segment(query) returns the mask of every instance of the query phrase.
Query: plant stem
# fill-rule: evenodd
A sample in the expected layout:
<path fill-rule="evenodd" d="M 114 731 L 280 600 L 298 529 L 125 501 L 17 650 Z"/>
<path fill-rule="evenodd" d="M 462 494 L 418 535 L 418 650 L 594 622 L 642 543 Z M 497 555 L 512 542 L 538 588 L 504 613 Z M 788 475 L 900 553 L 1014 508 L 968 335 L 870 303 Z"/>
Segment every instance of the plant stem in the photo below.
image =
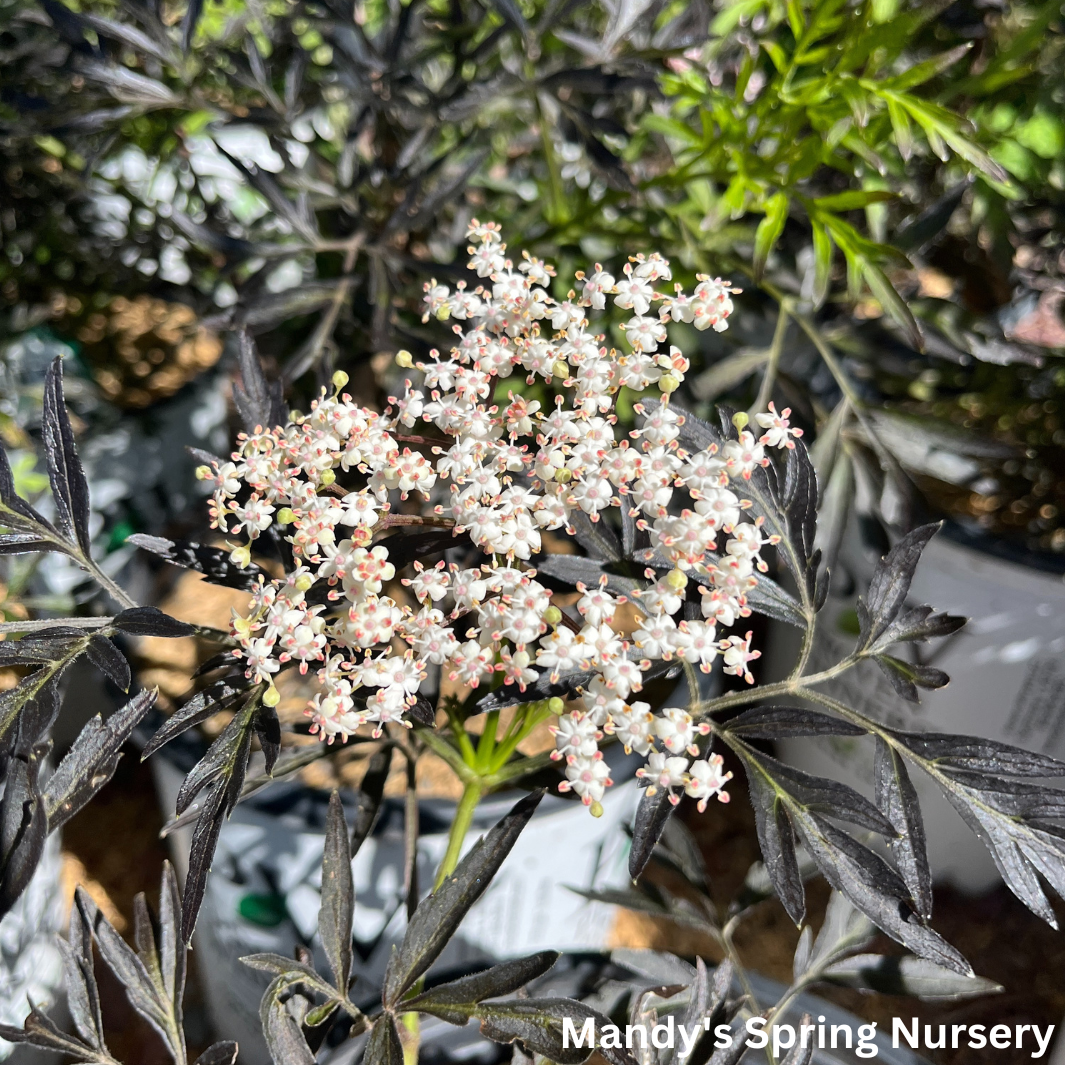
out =
<path fill-rule="evenodd" d="M 97 563 L 87 556 L 79 553 L 75 558 L 79 565 L 86 569 L 103 589 L 118 603 L 125 609 L 135 608 L 138 604 L 128 596 L 124 590 L 101 569 Z"/>
<path fill-rule="evenodd" d="M 483 793 L 483 787 L 479 780 L 467 782 L 457 808 L 449 834 L 447 849 L 437 873 L 434 885 L 434 892 L 438 890 L 445 880 L 457 867 L 463 843 L 472 823 L 474 813 Z"/>
<path fill-rule="evenodd" d="M 803 695 L 804 686 L 820 684 L 833 679 L 849 669 L 858 662 L 860 657 L 852 654 L 843 659 L 834 666 L 821 672 L 800 679 L 794 678 L 766 685 L 761 685 L 745 691 L 732 692 L 702 703 L 692 709 L 704 715 L 780 695 Z"/>
<path fill-rule="evenodd" d="M 113 617 L 105 617 L 77 618 L 56 618 L 14 621 L 0 623 L 0 634 L 19 633 L 41 631 L 59 626 L 83 629 L 92 629 L 105 628 L 113 622 Z"/>
<path fill-rule="evenodd" d="M 765 410 L 771 397 L 791 313 L 791 301 L 786 298 L 780 301 L 778 317 L 772 341 L 768 353 L 768 359 L 757 397 L 748 414 L 753 421 L 755 415 Z"/>
<path fill-rule="evenodd" d="M 495 748 L 496 738 L 500 716 L 500 711 L 494 710 L 487 713 L 483 731 L 477 746 L 475 769 L 479 774 L 489 771 L 492 764 L 492 756 Z"/>
<path fill-rule="evenodd" d="M 808 618 L 804 632 L 799 656 L 793 669 L 788 680 L 797 680 L 801 678 L 808 664 L 813 647 L 816 627 L 816 615 Z"/>

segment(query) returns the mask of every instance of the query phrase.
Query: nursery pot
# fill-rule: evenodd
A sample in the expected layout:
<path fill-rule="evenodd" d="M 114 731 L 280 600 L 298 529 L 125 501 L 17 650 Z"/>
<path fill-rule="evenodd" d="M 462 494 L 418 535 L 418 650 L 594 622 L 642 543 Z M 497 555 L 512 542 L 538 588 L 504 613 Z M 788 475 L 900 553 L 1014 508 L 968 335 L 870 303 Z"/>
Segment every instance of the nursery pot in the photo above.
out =
<path fill-rule="evenodd" d="M 961 528 L 948 526 L 925 548 L 907 600 L 971 619 L 955 635 L 901 651 L 946 672 L 952 678 L 944 689 L 921 692 L 920 706 L 903 701 L 874 663 L 866 661 L 823 688 L 862 712 L 893 727 L 915 731 L 928 730 L 988 738 L 1058 757 L 1065 756 L 1065 586 L 1061 572 L 1039 557 L 1008 552 L 999 544 L 969 536 Z M 916 771 L 912 776 L 924 810 L 933 875 L 966 891 L 982 892 L 998 882 L 998 872 L 988 852 L 931 780 Z M 838 568 L 853 573 L 855 587 L 850 595 L 830 598 L 819 618 L 818 642 L 810 672 L 836 662 L 853 648 L 856 635 L 855 597 L 867 583 L 878 556 L 854 535 L 847 537 Z M 873 743 L 867 738 L 790 739 L 780 745 L 784 760 L 813 774 L 837 778 L 870 796 L 872 792 Z M 774 675 L 786 675 L 798 631 L 776 624 L 770 660 Z"/>
<path fill-rule="evenodd" d="M 310 947 L 321 970 L 328 968 L 316 934 L 328 793 L 296 783 L 279 783 L 239 805 L 222 828 L 193 942 L 210 1019 L 217 1036 L 239 1041 L 242 1062 L 266 1065 L 270 1060 L 261 1032 L 257 1008 L 270 977 L 240 964 L 240 956 L 270 951 L 291 957 L 297 944 Z M 460 970 L 544 949 L 595 951 L 606 949 L 614 908 L 584 899 L 569 888 L 614 888 L 625 884 L 628 840 L 621 827 L 633 817 L 639 796 L 631 770 L 618 776 L 630 781 L 608 790 L 602 818 L 593 818 L 581 803 L 547 795 L 484 895 L 472 909 L 437 964 L 441 969 Z M 403 888 L 404 816 L 402 800 L 385 800 L 377 825 L 352 862 L 355 888 L 356 983 L 351 991 L 356 1001 L 375 1002 L 392 945 L 401 941 L 406 922 Z M 445 852 L 456 803 L 424 799 L 419 805 L 418 878 L 425 894 Z M 196 754 L 175 744 L 152 760 L 164 813 L 172 814 L 177 791 Z M 465 846 L 469 846 L 523 795 L 516 789 L 488 797 L 478 806 Z M 187 869 L 191 827 L 170 837 L 175 863 L 182 877 Z M 354 794 L 343 795 L 350 823 L 354 818 Z"/>
<path fill-rule="evenodd" d="M 65 1013 L 65 997 L 63 993 L 63 962 L 55 940 L 67 922 L 61 872 L 62 862 L 58 835 L 52 835 L 46 842 L 41 860 L 28 886 L 12 908 L 0 921 L 0 1023 L 20 1029 L 29 1011 L 29 998 L 61 1024 Z M 25 1045 L 16 1045 L 0 1039 L 0 1060 L 15 1064 L 48 1061 L 52 1055 Z"/>

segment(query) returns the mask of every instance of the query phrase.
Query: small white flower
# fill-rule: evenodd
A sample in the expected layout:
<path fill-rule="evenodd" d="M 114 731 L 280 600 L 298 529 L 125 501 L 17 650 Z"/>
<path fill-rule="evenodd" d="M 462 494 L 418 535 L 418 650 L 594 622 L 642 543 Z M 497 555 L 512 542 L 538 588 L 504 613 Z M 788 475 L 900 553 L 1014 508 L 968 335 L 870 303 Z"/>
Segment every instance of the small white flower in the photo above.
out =
<path fill-rule="evenodd" d="M 803 434 L 802 429 L 790 427 L 789 418 L 791 412 L 790 408 L 786 408 L 778 414 L 772 401 L 768 405 L 768 413 L 760 413 L 755 415 L 755 419 L 760 426 L 768 431 L 759 438 L 759 443 L 768 447 L 794 449 L 795 445 L 793 438 L 800 438 Z"/>
<path fill-rule="evenodd" d="M 709 799 L 715 795 L 721 803 L 730 802 L 730 795 L 724 790 L 726 783 L 733 778 L 732 772 L 723 772 L 723 757 L 714 753 L 708 760 L 695 760 L 689 768 L 689 778 L 685 786 L 685 791 L 689 796 L 698 800 L 698 810 L 704 813 Z"/>
<path fill-rule="evenodd" d="M 649 755 L 647 766 L 636 770 L 637 777 L 646 782 L 647 794 L 654 795 L 660 788 L 669 790 L 669 801 L 675 806 L 679 801 L 679 797 L 672 789 L 682 787 L 686 784 L 689 759 L 681 756 L 670 756 L 661 752 L 654 752 Z"/>

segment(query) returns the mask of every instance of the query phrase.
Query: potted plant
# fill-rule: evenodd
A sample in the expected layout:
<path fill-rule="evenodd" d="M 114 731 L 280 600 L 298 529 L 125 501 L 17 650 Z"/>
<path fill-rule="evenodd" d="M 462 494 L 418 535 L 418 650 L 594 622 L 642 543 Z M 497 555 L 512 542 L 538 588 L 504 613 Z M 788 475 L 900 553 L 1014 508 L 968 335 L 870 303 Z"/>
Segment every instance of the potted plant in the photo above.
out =
<path fill-rule="evenodd" d="M 982 833 L 1026 905 L 1051 917 L 1034 870 L 1058 888 L 1059 839 L 1052 829 L 1061 793 L 1024 778 L 1058 776 L 1065 764 L 1005 744 L 892 728 L 824 688 L 866 662 L 913 689 L 942 687 L 946 675 L 898 656 L 896 645 L 950 636 L 963 620 L 907 602 L 921 552 L 936 530 L 928 525 L 900 539 L 878 566 L 859 606 L 855 646 L 832 664 L 814 658 L 815 638 L 830 582 L 817 549 L 817 476 L 804 446 L 781 415 L 761 415 L 759 439 L 741 414 L 706 424 L 671 400 L 687 369 L 682 353 L 655 340 L 662 310 L 710 327 L 730 318 L 728 283 L 706 279 L 694 294 L 662 289 L 670 265 L 663 256 L 636 257 L 617 278 L 598 268 L 579 277 L 580 294 L 555 300 L 542 285 L 550 266 L 530 257 L 516 270 L 492 224 L 471 225 L 471 262 L 492 284 L 479 292 L 427 284 L 425 312 L 467 323 L 452 356 L 409 367 L 413 382 L 383 416 L 355 402 L 340 376 L 305 415 L 279 412 L 250 343 L 244 342 L 240 404 L 258 426 L 240 438 L 232 460 L 209 463 L 213 519 L 229 543 L 224 552 L 142 539 L 141 545 L 224 581 L 255 581 L 249 605 L 217 639 L 216 680 L 154 733 L 149 754 L 223 708 L 233 715 L 180 787 L 179 811 L 199 802 L 181 913 L 170 885 L 168 959 L 192 936 L 222 824 L 256 780 L 247 775 L 253 743 L 262 749 L 266 776 L 280 767 L 277 678 L 284 669 L 317 676 L 322 686 L 306 707 L 317 734 L 396 747 L 409 762 L 431 749 L 451 765 L 465 786 L 427 902 L 415 885 L 416 787 L 404 803 L 409 925 L 384 975 L 384 1000 L 366 1054 L 393 1060 L 408 994 L 442 951 L 453 905 L 465 912 L 488 883 L 481 861 L 500 862 L 539 800 L 524 801 L 459 864 L 474 811 L 486 793 L 541 766 L 557 766 L 553 789 L 577 794 L 590 814 L 599 813 L 628 746 L 646 762 L 634 774 L 645 788 L 634 821 L 628 871 L 640 874 L 682 793 L 706 806 L 729 795 L 720 748 L 737 756 L 750 786 L 769 883 L 796 924 L 806 912 L 798 845 L 853 907 L 924 961 L 971 979 L 969 963 L 930 926 L 931 886 L 923 823 L 907 765 L 925 772 Z M 89 571 L 123 610 L 62 625 L 29 619 L 3 626 L 28 675 L 4 701 L 8 761 L 3 823 L 20 824 L 4 857 L 3 888 L 14 898 L 38 859 L 45 836 L 87 802 L 111 775 L 118 750 L 147 712 L 153 693 L 143 692 L 106 723 L 92 721 L 47 781 L 38 770 L 52 720 L 49 700 L 67 666 L 83 653 L 126 688 L 129 668 L 109 637 L 120 632 L 175 636 L 191 631 L 149 607 L 138 607 L 98 566 L 87 543 L 88 495 L 65 409 L 58 361 L 46 380 L 44 435 L 57 521 L 48 521 L 1 479 L 6 551 L 60 550 Z M 319 937 L 334 983 L 275 959 L 257 962 L 276 974 L 263 1009 L 274 1054 L 282 1057 L 323 1036 L 322 1022 L 342 1015 L 369 1026 L 348 997 L 350 840 L 338 800 L 331 805 Z M 876 750 L 876 799 L 777 762 L 758 741 L 799 735 L 864 737 Z M 547 1005 L 475 1008 L 482 987 L 472 978 L 469 1003 L 449 1011 L 426 991 L 427 1013 L 482 1015 L 486 1034 L 537 1048 L 561 1022 Z M 754 686 L 750 663 L 759 657 L 744 619 L 754 611 L 795 624 L 805 634 L 793 668 L 782 681 Z M 582 345 L 606 300 L 629 313 L 626 351 Z M 645 393 L 637 427 L 619 441 L 609 419 L 622 385 Z M 550 717 L 558 759 L 514 757 L 523 731 Z M 175 975 L 155 983 L 164 1037 L 179 1055 Z M 717 663 L 743 687 L 708 696 L 697 676 Z M 890 847 L 891 863 L 826 817 L 881 835 Z M 653 684 L 678 667 L 689 685 L 687 706 L 668 706 L 669 685 Z M 519 391 L 525 375 L 558 392 L 558 402 L 538 406 Z M 283 1003 L 300 983 L 326 998 L 294 1016 Z M 548 532 L 577 540 L 583 555 L 543 551 Z M 795 592 L 766 576 L 760 564 L 774 550 Z M 409 595 L 408 603 L 385 594 L 407 565 Z M 420 563 L 432 549 L 459 552 L 452 566 Z M 428 675 L 433 665 L 469 692 L 448 692 Z M 506 406 L 492 401 L 496 376 L 514 384 Z M 112 938 L 83 900 L 81 926 Z M 360 844 L 372 823 L 373 793 L 354 836 Z M 469 724 L 483 714 L 488 724 L 475 740 Z M 409 1054 L 417 1025 L 402 1023 Z M 513 979 L 538 968 L 515 963 Z"/>

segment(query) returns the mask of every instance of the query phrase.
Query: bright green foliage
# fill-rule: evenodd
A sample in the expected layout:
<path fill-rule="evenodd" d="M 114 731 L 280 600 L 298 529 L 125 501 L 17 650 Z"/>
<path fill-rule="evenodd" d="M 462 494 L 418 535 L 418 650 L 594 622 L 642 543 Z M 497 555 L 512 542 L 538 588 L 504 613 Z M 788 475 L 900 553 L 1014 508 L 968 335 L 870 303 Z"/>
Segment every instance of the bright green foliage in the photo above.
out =
<path fill-rule="evenodd" d="M 675 219 L 697 241 L 697 232 L 760 215 L 753 237 L 753 269 L 759 277 L 790 220 L 808 229 L 813 246 L 816 303 L 826 298 L 834 248 L 842 252 L 852 299 L 864 285 L 920 347 L 919 333 L 909 309 L 893 288 L 887 272 L 908 262 L 893 245 L 867 235 L 883 229 L 883 203 L 900 195 L 914 166 L 937 159 L 961 165 L 1006 192 L 1009 175 L 981 144 L 981 136 L 958 112 L 938 102 L 936 89 L 970 52 L 968 43 L 945 49 L 924 43 L 928 27 L 948 5 L 944 2 L 906 6 L 874 0 L 857 4 L 828 0 L 813 3 L 736 0 L 723 6 L 711 26 L 710 60 L 703 68 L 681 63 L 661 80 L 672 105 L 668 115 L 647 115 L 643 126 L 665 136 L 677 164 L 657 184 L 685 193 Z M 1054 138 L 1045 121 L 1031 132 L 1045 144 Z"/>

